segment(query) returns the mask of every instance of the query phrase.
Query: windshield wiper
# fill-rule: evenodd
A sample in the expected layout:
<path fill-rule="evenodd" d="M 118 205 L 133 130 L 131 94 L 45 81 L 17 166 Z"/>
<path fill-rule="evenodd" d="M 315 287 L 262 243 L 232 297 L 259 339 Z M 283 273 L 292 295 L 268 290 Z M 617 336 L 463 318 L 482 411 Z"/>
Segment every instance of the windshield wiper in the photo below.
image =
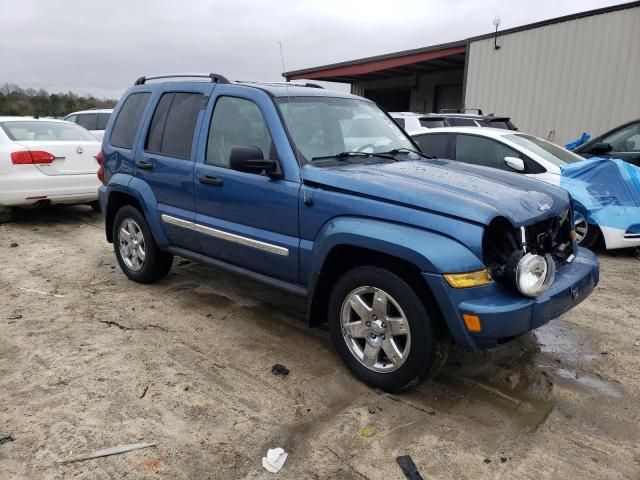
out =
<path fill-rule="evenodd" d="M 424 158 L 429 159 L 435 159 L 438 157 L 434 156 L 429 156 L 419 151 L 404 147 L 393 149 L 392 150 L 385 152 L 381 152 L 381 154 L 386 155 L 396 155 L 400 153 L 408 152 L 416 154 Z"/>
<path fill-rule="evenodd" d="M 385 152 L 379 153 L 373 152 L 351 151 L 346 151 L 334 155 L 320 156 L 316 157 L 312 157 L 312 161 L 328 159 L 335 159 L 341 161 L 353 157 L 369 158 L 370 157 L 379 157 L 392 160 L 397 161 L 390 152 Z"/>

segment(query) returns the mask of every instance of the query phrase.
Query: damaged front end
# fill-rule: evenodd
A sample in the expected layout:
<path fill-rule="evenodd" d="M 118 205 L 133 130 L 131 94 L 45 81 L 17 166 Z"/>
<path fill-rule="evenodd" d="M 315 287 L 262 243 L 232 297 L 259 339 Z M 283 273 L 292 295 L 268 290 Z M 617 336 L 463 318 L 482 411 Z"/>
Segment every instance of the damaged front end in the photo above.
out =
<path fill-rule="evenodd" d="M 556 272 L 575 258 L 576 247 L 571 210 L 567 209 L 555 217 L 543 220 L 527 226 L 515 227 L 504 217 L 496 217 L 486 229 L 483 239 L 483 247 L 484 263 L 495 281 L 528 297 L 536 297 L 546 292 L 554 282 Z"/>

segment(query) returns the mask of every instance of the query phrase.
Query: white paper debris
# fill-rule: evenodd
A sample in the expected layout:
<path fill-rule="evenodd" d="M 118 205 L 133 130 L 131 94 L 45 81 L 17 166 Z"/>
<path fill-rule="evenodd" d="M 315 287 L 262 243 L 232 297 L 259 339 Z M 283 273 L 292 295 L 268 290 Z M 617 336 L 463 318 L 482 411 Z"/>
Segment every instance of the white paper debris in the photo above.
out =
<path fill-rule="evenodd" d="M 278 447 L 279 448 L 269 449 L 267 453 L 267 456 L 262 458 L 262 466 L 268 471 L 272 473 L 277 473 L 282 467 L 287 459 L 288 455 L 282 448 Z"/>
<path fill-rule="evenodd" d="M 27 292 L 34 293 L 47 296 L 52 296 L 58 298 L 64 298 L 64 295 L 57 294 L 53 294 L 37 290 L 35 290 L 23 287 L 18 287 L 18 289 Z"/>

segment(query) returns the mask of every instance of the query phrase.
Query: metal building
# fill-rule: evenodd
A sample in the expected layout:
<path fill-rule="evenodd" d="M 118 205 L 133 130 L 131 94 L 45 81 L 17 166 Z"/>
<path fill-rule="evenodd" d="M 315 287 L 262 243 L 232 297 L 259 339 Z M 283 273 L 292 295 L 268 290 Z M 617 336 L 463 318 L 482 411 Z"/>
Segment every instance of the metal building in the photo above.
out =
<path fill-rule="evenodd" d="M 485 112 L 510 116 L 521 130 L 562 143 L 577 137 L 583 132 L 598 134 L 631 119 L 640 117 L 640 52 L 640 0 L 628 3 L 556 18 L 490 34 L 445 44 L 284 73 L 287 80 L 310 79 L 349 83 L 353 93 L 372 99 L 389 111 L 435 112 L 445 108 L 480 108 Z"/>

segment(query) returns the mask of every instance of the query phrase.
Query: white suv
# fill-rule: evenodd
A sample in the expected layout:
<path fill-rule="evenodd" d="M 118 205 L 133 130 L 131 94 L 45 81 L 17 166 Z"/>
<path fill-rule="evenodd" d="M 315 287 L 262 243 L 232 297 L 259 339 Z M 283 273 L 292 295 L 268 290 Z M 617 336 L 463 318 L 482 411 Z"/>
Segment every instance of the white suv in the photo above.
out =
<path fill-rule="evenodd" d="M 64 120 L 78 124 L 88 130 L 100 140 L 102 140 L 106 126 L 113 110 L 114 109 L 92 109 L 82 111 L 74 112 L 66 116 Z"/>

